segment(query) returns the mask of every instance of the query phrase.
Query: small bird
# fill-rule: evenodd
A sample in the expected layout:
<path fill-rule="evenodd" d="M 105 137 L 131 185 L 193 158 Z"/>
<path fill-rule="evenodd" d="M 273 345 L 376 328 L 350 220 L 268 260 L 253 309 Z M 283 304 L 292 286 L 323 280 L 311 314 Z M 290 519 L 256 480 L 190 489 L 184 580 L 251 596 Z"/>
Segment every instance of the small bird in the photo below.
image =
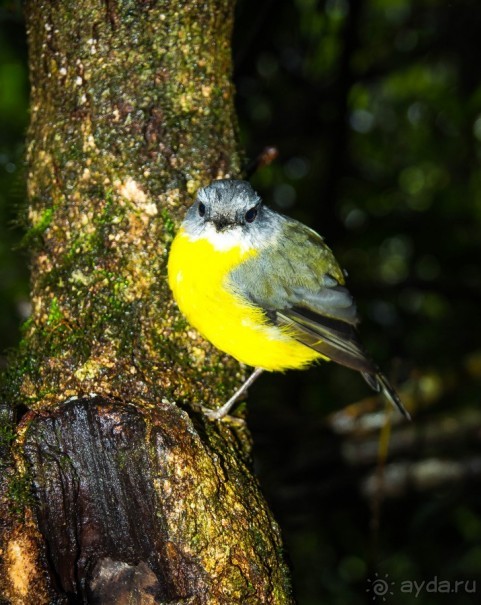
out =
<path fill-rule="evenodd" d="M 195 201 L 188 211 L 171 247 L 168 263 L 168 281 L 178 306 L 191 325 L 216 347 L 241 362 L 255 368 L 253 373 L 225 404 L 216 410 L 205 411 L 209 417 L 216 420 L 227 415 L 232 406 L 263 371 L 282 371 L 290 369 L 302 369 L 319 360 L 331 360 L 360 372 L 371 388 L 382 393 L 406 418 L 410 418 L 394 388 L 367 354 L 360 342 L 356 328 L 358 321 L 355 303 L 345 284 L 345 274 L 321 236 L 305 225 L 267 208 L 247 181 L 226 179 L 218 180 L 199 190 Z"/>

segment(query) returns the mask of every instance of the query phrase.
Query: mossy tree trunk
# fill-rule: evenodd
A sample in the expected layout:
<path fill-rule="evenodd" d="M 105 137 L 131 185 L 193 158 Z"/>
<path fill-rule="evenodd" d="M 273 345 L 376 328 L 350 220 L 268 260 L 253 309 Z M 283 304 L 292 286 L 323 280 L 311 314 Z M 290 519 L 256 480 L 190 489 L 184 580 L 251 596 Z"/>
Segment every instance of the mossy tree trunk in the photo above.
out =
<path fill-rule="evenodd" d="M 7 379 L 1 416 L 0 541 L 0 595 L 10 603 L 291 603 L 290 586 L 278 531 L 250 469 L 248 433 L 242 424 L 207 422 L 197 404 L 220 405 L 240 380 L 238 365 L 207 345 L 179 316 L 166 285 L 166 261 L 170 240 L 196 189 L 214 178 L 240 175 L 240 155 L 236 140 L 230 50 L 234 0 L 183 1 L 101 0 L 29 0 L 26 5 L 32 90 L 28 154 L 29 230 L 27 238 L 32 254 L 32 314 Z"/>

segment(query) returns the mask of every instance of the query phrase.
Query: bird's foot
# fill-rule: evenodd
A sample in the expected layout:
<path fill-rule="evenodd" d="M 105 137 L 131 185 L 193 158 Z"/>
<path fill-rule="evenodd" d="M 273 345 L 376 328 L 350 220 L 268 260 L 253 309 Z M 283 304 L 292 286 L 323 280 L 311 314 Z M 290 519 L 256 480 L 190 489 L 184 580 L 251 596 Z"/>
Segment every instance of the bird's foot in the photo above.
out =
<path fill-rule="evenodd" d="M 212 409 L 201 406 L 201 410 L 204 415 L 211 421 L 218 421 L 227 422 L 233 424 L 241 425 L 245 425 L 245 419 L 222 412 L 222 407 L 217 409 Z"/>

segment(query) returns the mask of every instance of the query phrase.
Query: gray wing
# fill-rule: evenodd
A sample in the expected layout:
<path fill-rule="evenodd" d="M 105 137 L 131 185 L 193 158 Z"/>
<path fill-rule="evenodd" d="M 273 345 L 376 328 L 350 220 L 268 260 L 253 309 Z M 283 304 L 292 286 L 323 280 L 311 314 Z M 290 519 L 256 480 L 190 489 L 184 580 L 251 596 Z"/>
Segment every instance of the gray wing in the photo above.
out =
<path fill-rule="evenodd" d="M 244 297 L 264 309 L 268 318 L 277 325 L 288 328 L 295 339 L 333 361 L 358 371 L 374 390 L 383 392 L 389 400 L 407 416 L 399 397 L 374 362 L 370 359 L 360 341 L 356 327 L 358 320 L 355 303 L 344 282 L 344 274 L 330 250 L 319 235 L 296 221 L 282 217 L 285 222 L 282 227 L 283 236 L 276 245 L 264 248 L 260 254 L 242 264 L 230 274 L 231 286 Z"/>
<path fill-rule="evenodd" d="M 374 367 L 367 357 L 357 337 L 356 325 L 358 321 L 355 303 L 344 283 L 344 274 L 330 250 L 319 235 L 297 221 L 283 217 L 283 222 L 281 226 L 282 236 L 278 238 L 275 245 L 264 247 L 259 254 L 238 266 L 230 275 L 230 282 L 234 290 L 255 304 L 263 308 L 270 320 L 277 325 L 288 327 L 290 332 L 296 339 L 332 360 L 362 372 L 373 372 Z"/>

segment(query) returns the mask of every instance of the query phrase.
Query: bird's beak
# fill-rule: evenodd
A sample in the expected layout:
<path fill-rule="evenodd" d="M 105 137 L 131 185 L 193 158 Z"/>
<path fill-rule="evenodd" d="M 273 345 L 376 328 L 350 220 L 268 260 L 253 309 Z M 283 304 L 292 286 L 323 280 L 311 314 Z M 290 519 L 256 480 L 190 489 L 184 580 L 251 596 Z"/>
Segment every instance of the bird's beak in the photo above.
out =
<path fill-rule="evenodd" d="M 230 227 L 232 223 L 230 222 L 225 218 L 224 217 L 220 217 L 220 218 L 213 220 L 213 223 L 217 232 L 221 232 L 225 230 L 226 228 Z"/>

